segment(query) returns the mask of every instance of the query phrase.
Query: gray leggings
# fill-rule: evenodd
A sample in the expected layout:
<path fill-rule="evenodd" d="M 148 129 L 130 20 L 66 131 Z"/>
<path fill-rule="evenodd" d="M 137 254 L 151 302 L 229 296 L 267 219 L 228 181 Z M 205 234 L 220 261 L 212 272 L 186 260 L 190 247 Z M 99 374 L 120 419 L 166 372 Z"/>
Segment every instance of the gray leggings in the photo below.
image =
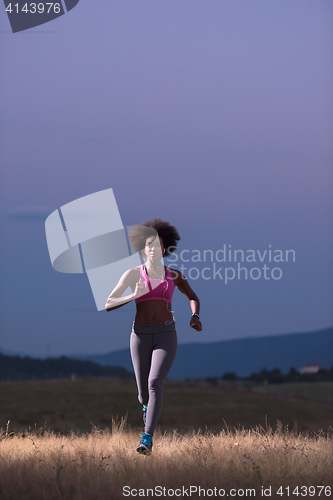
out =
<path fill-rule="evenodd" d="M 169 325 L 163 324 L 147 325 L 141 325 L 134 323 L 130 338 L 130 349 L 136 380 L 138 391 L 138 399 L 141 404 L 147 405 L 147 409 L 145 429 L 145 433 L 153 434 L 156 428 L 162 407 L 163 389 L 163 383 L 171 368 L 176 356 L 177 348 L 177 335 L 174 321 Z"/>

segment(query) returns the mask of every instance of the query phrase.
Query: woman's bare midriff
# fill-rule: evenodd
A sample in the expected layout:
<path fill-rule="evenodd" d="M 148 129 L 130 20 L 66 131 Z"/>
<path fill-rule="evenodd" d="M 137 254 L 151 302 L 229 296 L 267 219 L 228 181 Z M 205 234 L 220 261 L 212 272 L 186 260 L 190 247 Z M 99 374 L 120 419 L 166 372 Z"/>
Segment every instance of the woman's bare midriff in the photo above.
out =
<path fill-rule="evenodd" d="M 170 311 L 172 308 L 170 303 L 163 300 L 148 300 L 137 304 L 137 310 L 135 318 L 135 323 L 140 324 L 157 324 L 162 323 L 173 320 L 173 316 Z M 167 309 L 168 306 L 169 312 Z"/>

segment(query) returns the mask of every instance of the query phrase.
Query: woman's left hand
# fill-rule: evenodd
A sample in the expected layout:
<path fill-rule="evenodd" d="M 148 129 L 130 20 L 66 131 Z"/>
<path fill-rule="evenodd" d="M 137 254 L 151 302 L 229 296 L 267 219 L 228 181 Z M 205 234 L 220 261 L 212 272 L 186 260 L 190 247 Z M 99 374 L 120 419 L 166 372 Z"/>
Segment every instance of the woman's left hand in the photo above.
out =
<path fill-rule="evenodd" d="M 201 322 L 197 316 L 193 316 L 190 321 L 190 326 L 196 330 L 197 331 L 202 331 L 202 326 Z"/>

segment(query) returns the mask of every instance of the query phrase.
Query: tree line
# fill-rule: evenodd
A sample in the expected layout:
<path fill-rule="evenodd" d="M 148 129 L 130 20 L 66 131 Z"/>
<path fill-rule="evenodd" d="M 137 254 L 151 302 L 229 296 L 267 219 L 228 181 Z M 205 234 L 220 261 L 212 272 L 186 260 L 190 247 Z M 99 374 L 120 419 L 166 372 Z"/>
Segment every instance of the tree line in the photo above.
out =
<path fill-rule="evenodd" d="M 8 356 L 0 353 L 0 381 L 21 380 L 45 379 L 87 377 L 107 377 L 134 378 L 132 374 L 122 367 L 106 366 L 102 366 L 90 361 L 75 360 L 62 356 L 56 358 L 38 359 L 27 356 L 23 357 L 17 356 Z"/>
<path fill-rule="evenodd" d="M 259 372 L 253 372 L 249 377 L 238 377 L 235 372 L 227 372 L 222 375 L 220 379 L 228 381 L 251 381 L 259 383 L 277 384 L 281 383 L 300 382 L 333 381 L 333 366 L 329 369 L 322 368 L 316 373 L 300 373 L 292 366 L 287 374 L 283 374 L 279 368 L 275 368 L 271 370 L 267 370 L 266 368 L 262 368 Z M 217 384 L 218 380 L 218 377 L 207 377 L 206 380 L 213 384 Z"/>

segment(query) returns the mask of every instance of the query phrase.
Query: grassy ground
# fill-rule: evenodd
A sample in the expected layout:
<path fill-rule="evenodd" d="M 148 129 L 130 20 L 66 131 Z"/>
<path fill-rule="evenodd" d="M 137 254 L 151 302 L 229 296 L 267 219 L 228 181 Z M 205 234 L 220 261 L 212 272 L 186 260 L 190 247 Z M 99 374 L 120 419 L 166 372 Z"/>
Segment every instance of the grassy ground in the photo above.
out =
<path fill-rule="evenodd" d="M 333 384 L 332 380 L 327 382 L 309 382 L 295 383 L 273 384 L 265 386 L 261 386 L 253 387 L 252 390 L 256 392 L 266 393 L 270 393 L 287 397 L 290 396 L 300 397 L 306 399 L 314 399 L 333 402 Z"/>
<path fill-rule="evenodd" d="M 279 422 L 276 430 L 257 428 L 251 430 L 231 431 L 224 430 L 215 435 L 209 432 L 180 434 L 171 432 L 154 434 L 153 454 L 149 456 L 139 455 L 135 450 L 138 443 L 138 434 L 122 425 L 113 425 L 111 430 L 96 430 L 88 434 L 63 436 L 50 433 L 28 433 L 24 435 L 0 434 L 0 497 L 4 500 L 112 500 L 141 497 L 175 497 L 199 499 L 206 497 L 263 498 L 267 496 L 274 499 L 303 497 L 321 499 L 331 497 L 333 484 L 332 469 L 333 439 L 323 433 L 311 437 L 297 433 L 286 432 Z"/>
<path fill-rule="evenodd" d="M 297 421 L 298 431 L 326 431 L 333 426 L 333 401 L 321 401 L 308 398 L 332 392 L 333 383 L 322 383 L 306 384 L 307 399 L 295 397 L 299 391 L 304 392 L 305 384 L 287 384 L 263 387 L 264 392 L 254 392 L 262 389 L 249 389 L 226 383 L 220 383 L 216 386 L 201 381 L 166 381 L 164 389 L 164 400 L 159 425 L 161 432 L 177 430 L 183 432 L 200 429 L 218 432 L 229 427 L 249 429 L 259 425 L 264 427 L 268 424 L 275 428 L 277 420 L 292 429 Z M 15 432 L 26 429 L 38 429 L 43 426 L 57 432 L 65 434 L 74 431 L 88 432 L 95 427 L 102 429 L 110 427 L 112 418 L 127 416 L 127 422 L 130 428 L 137 429 L 142 427 L 141 407 L 137 399 L 137 392 L 134 380 L 108 379 L 98 379 L 56 380 L 0 383 L 0 427 L 5 428 L 10 419 L 9 430 Z"/>
<path fill-rule="evenodd" d="M 306 399 L 298 397 L 299 387 L 288 387 L 278 395 L 273 387 L 251 388 L 219 381 L 217 385 L 196 381 L 167 381 L 164 390 L 164 401 L 158 429 L 154 435 L 153 455 L 146 457 L 135 452 L 143 426 L 141 407 L 137 400 L 137 392 L 134 380 L 99 379 L 79 379 L 20 382 L 1 382 L 0 387 L 0 452 L 0 500 L 114 500 L 139 497 L 173 497 L 200 499 L 205 496 L 261 499 L 268 495 L 273 500 L 286 498 L 327 498 L 332 496 L 333 479 L 332 470 L 333 442 L 333 402 L 314 399 L 328 390 L 321 384 L 311 386 Z"/>

